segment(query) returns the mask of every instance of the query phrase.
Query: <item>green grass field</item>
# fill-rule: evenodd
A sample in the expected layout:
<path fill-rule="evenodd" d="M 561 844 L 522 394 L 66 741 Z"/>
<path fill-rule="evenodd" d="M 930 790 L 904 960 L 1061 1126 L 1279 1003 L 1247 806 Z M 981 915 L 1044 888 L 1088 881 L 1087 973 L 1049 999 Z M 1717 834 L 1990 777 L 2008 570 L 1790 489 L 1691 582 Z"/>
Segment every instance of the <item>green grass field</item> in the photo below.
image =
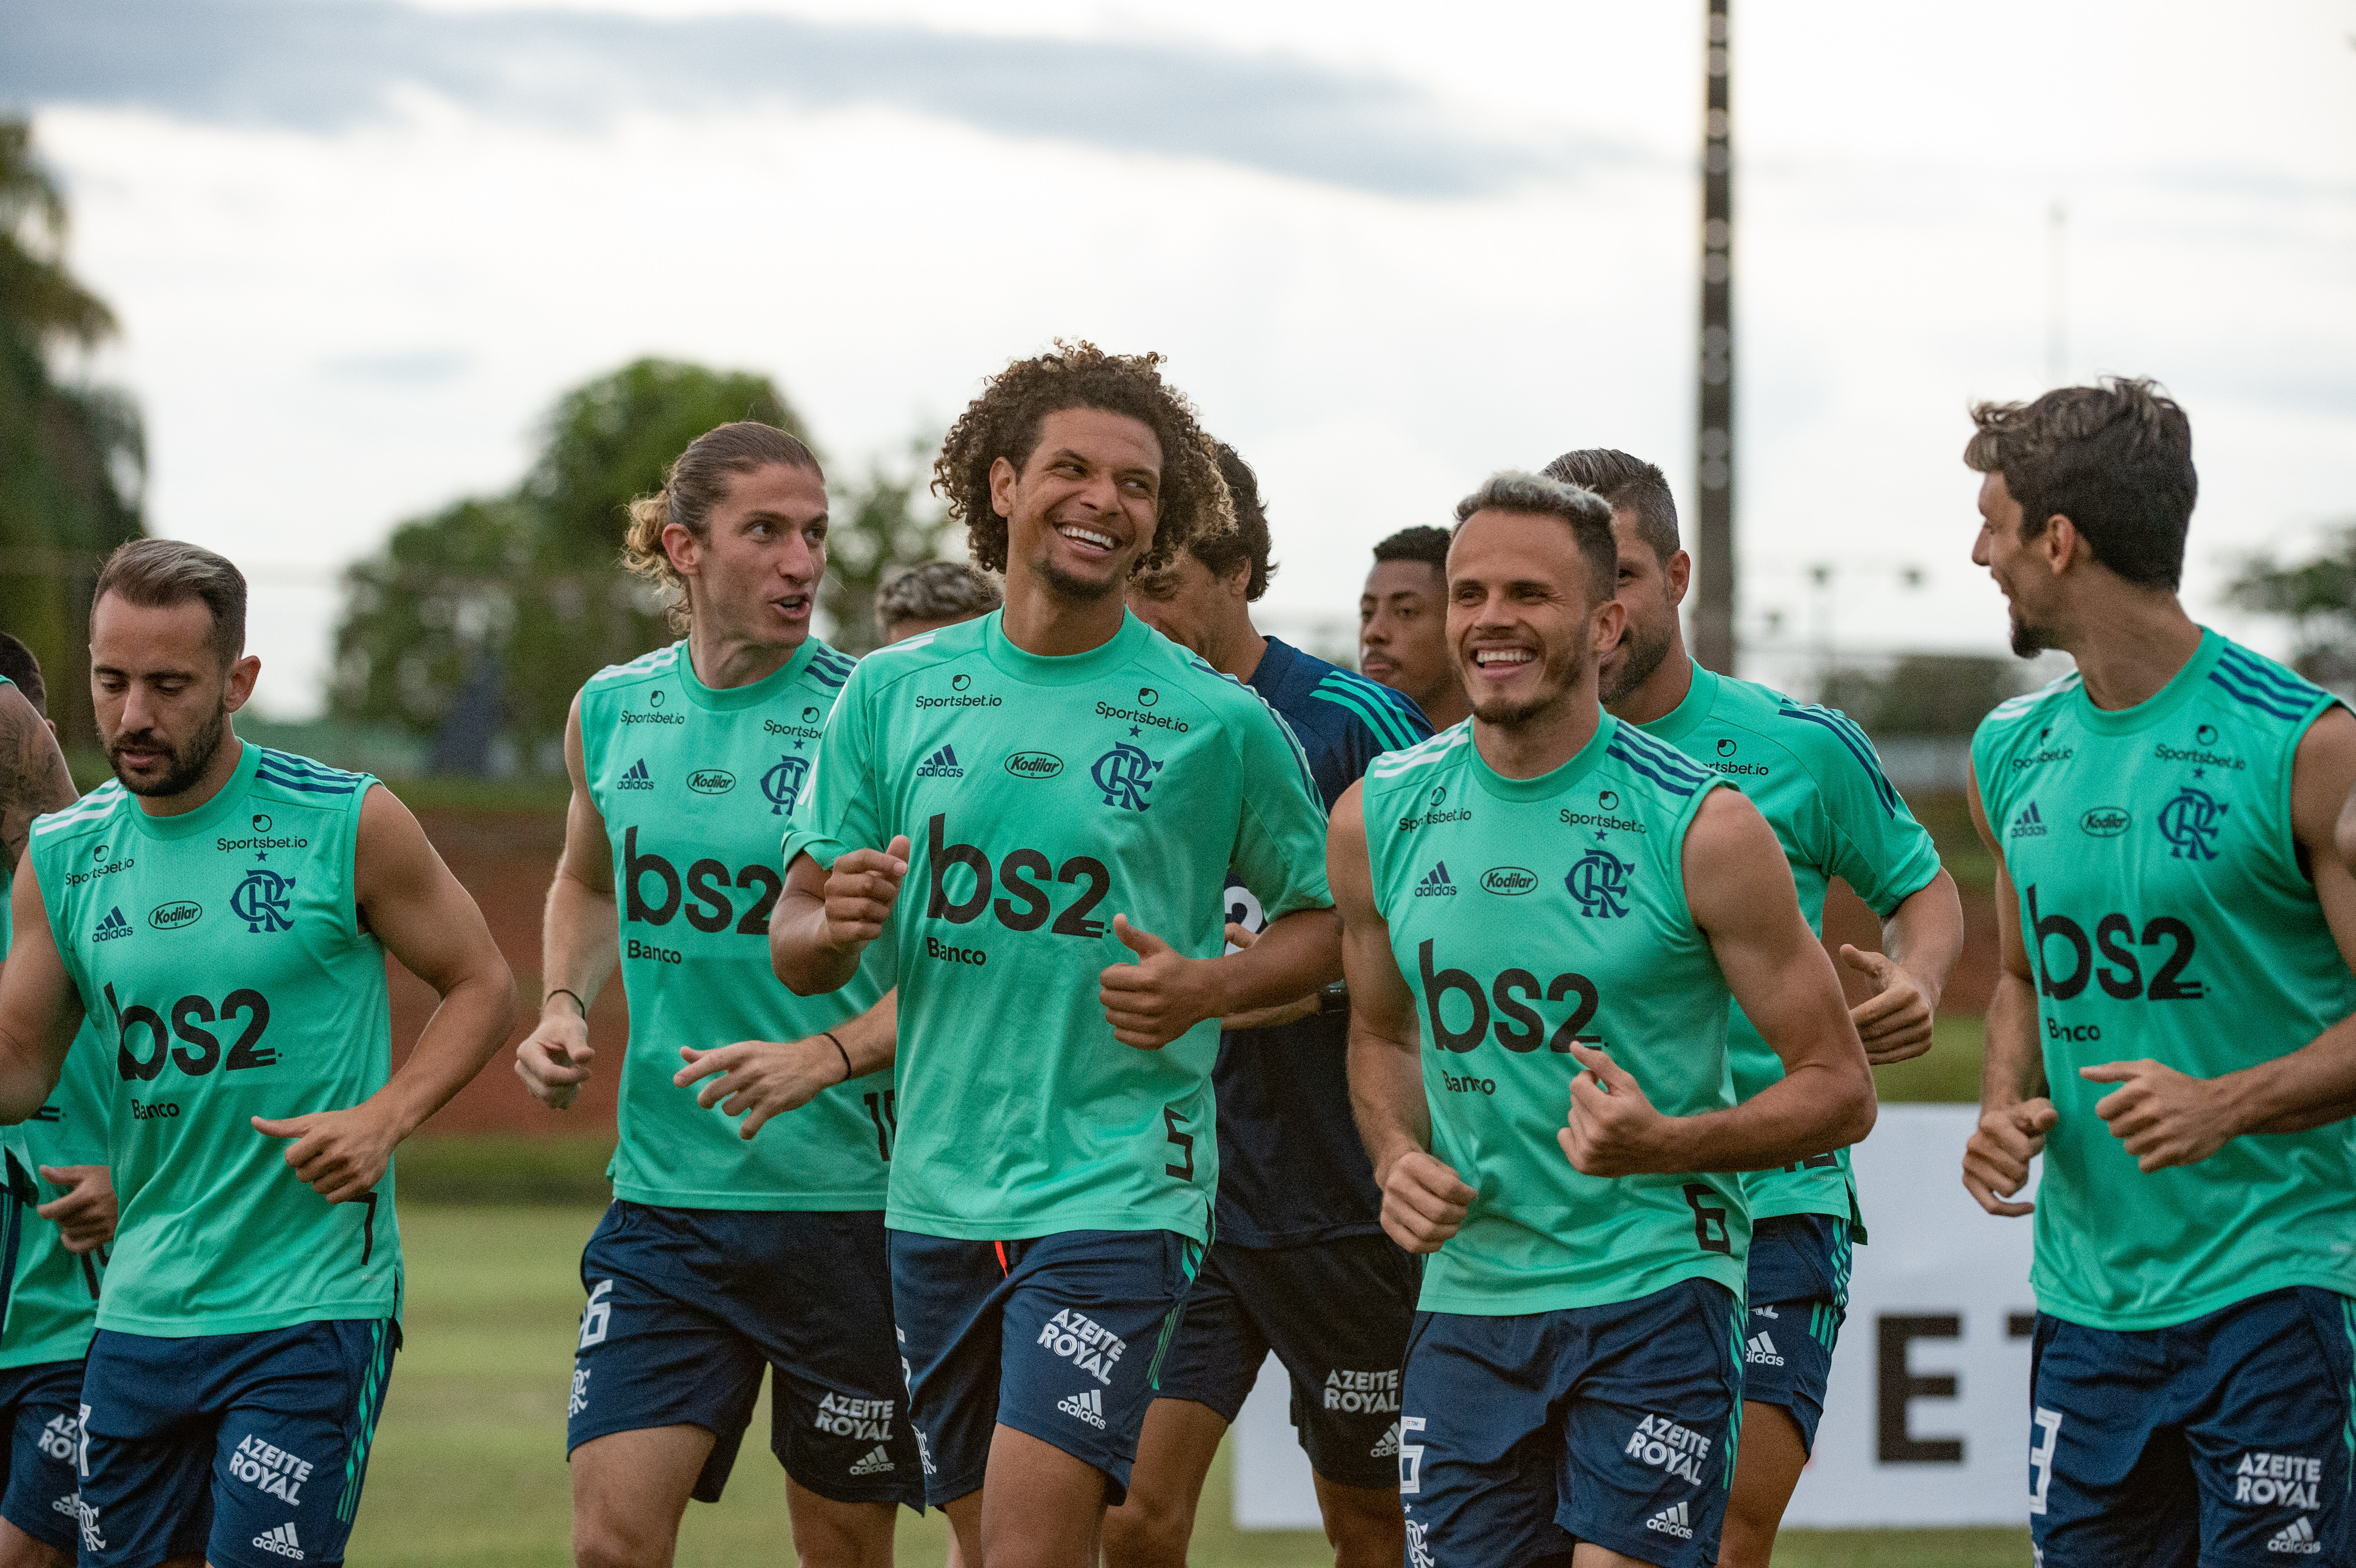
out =
<path fill-rule="evenodd" d="M 598 1215 L 594 1206 L 468 1207 L 421 1204 L 404 1209 L 402 1229 L 411 1273 L 406 1337 L 380 1432 L 350 1561 L 366 1568 L 557 1567 L 569 1563 L 569 1489 L 562 1446 L 573 1328 L 581 1307 L 577 1256 Z M 766 1451 L 766 1410 L 760 1412 L 723 1503 L 691 1506 L 678 1559 L 682 1568 L 778 1567 L 792 1562 L 781 1474 Z M 1798 1568 L 2013 1568 L 2029 1561 L 2026 1531 L 1978 1531 L 1792 1533 L 1780 1547 L 1776 1563 Z M 1309 1568 L 1331 1561 L 1321 1535 L 1302 1532 L 1239 1532 L 1232 1528 L 1225 1456 L 1205 1496 L 1192 1560 L 1204 1568 Z M 947 1535 L 938 1516 L 902 1515 L 899 1562 L 913 1568 L 930 1568 L 945 1560 Z"/>

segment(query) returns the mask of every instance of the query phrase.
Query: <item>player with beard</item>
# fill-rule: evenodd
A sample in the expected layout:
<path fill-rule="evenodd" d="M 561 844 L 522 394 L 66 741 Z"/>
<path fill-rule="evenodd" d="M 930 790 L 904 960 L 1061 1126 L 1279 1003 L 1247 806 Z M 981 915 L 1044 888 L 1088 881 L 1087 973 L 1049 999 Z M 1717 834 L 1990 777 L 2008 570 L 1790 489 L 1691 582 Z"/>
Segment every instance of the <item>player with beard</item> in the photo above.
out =
<path fill-rule="evenodd" d="M 1196 1279 L 1144 1427 L 1128 1500 L 1107 1517 L 1105 1552 L 1113 1568 L 1183 1565 L 1202 1486 L 1225 1432 L 1236 1418 L 1272 1348 L 1291 1374 L 1293 1421 L 1311 1460 L 1326 1532 L 1344 1568 L 1398 1563 L 1403 1546 L 1397 1480 L 1398 1380 L 1417 1283 L 1416 1266 L 1381 1232 L 1378 1195 L 1350 1119 L 1346 1077 L 1348 997 L 1339 986 L 1280 1008 L 1224 1020 L 1215 1070 L 1220 1171 L 1215 1242 Z M 1408 698 L 1258 633 L 1249 612 L 1271 576 L 1269 532 L 1254 473 L 1224 443 L 1218 460 L 1237 515 L 1235 532 L 1197 539 L 1160 572 L 1131 575 L 1130 606 L 1141 618 L 1223 673 L 1251 685 L 1288 723 L 1306 749 L 1321 798 L 1329 806 L 1376 756 L 1428 738 L 1430 729 Z M 1233 878 L 1227 891 L 1229 941 L 1248 946 L 1262 925 L 1256 899 Z"/>
<path fill-rule="evenodd" d="M 106 1162 L 105 1109 L 111 1064 L 94 1028 L 86 1024 L 53 1095 L 30 1120 L 0 1131 L 6 1179 L 5 1240 L 0 1248 L 0 1568 L 72 1568 L 78 1539 L 78 1477 L 73 1456 L 79 1438 L 82 1361 L 91 1336 L 106 1243 L 112 1238 L 116 1205 Z M 46 709 L 44 684 L 37 659 L 17 638 L 0 633 L 0 887 L 12 878 L 34 816 L 71 805 L 76 795 Z M 0 957 L 5 957 L 10 933 L 8 911 L 0 906 Z M 43 1201 L 40 1182 L 62 1187 L 64 1195 Z"/>
<path fill-rule="evenodd" d="M 619 966 L 631 1020 L 619 1068 L 619 1139 L 609 1170 L 616 1198 L 583 1253 L 584 1309 L 567 1414 L 575 1560 L 586 1566 L 669 1561 L 688 1500 L 719 1501 L 767 1371 L 774 1368 L 771 1448 L 787 1474 L 787 1505 L 799 1560 L 824 1568 L 888 1568 L 898 1503 L 923 1501 L 893 1336 L 882 1211 L 893 1119 L 891 949 L 879 945 L 851 984 L 824 997 L 798 999 L 770 973 L 766 937 L 780 880 L 773 857 L 851 661 L 810 632 L 830 520 L 825 477 L 806 444 L 775 426 L 738 421 L 704 432 L 672 464 L 660 492 L 633 503 L 626 563 L 669 593 L 681 641 L 592 677 L 575 699 L 565 738 L 573 790 L 563 853 L 546 903 L 540 1026 L 518 1048 L 517 1071 L 544 1103 L 568 1106 L 593 1069 L 587 1008 Z"/>
<path fill-rule="evenodd" d="M 111 1047 L 110 1154 L 122 1214 L 81 1388 L 80 1562 L 101 1568 L 206 1563 L 246 1568 L 342 1561 L 399 1334 L 402 1278 L 391 1167 L 393 1148 L 469 1081 L 503 1041 L 515 1012 L 512 977 L 478 911 L 402 805 L 371 779 L 241 741 L 231 720 L 252 693 L 261 661 L 244 653 L 245 580 L 220 556 L 187 543 L 147 539 L 122 546 L 101 568 L 91 614 L 93 698 L 113 781 L 37 824 L 12 895 L 16 936 L 0 986 L 0 1122 L 20 1122 L 40 1110 L 88 1014 Z M 442 1000 L 399 1072 L 391 1071 L 386 953 L 439 991 Z"/>
<path fill-rule="evenodd" d="M 1359 639 L 1361 672 L 1370 678 L 1416 701 L 1435 731 L 1461 722 L 1470 712 L 1470 700 L 1451 662 L 1445 635 L 1445 565 L 1450 535 L 1445 529 L 1422 525 L 1399 530 L 1373 547 L 1375 561 L 1361 594 Z"/>
<path fill-rule="evenodd" d="M 1476 1568 L 1715 1562 L 1740 1417 L 1742 1292 L 1751 1230 L 1739 1172 L 1796 1161 L 1865 1136 L 1874 1115 L 1871 1075 L 1830 964 L 1801 911 L 1776 836 L 1753 806 L 1678 751 L 1599 708 L 1596 663 L 1622 640 L 1610 507 L 1590 491 L 1509 472 L 1462 501 L 1448 567 L 1450 645 L 1474 701 L 1472 722 L 1375 763 L 1335 808 L 1329 848 L 1352 1001 L 1350 1081 L 1391 1236 L 1428 1258 L 1407 1366 L 1399 1443 L 1410 1562 Z M 1730 994 L 1784 1066 L 1779 1080 L 1737 1103 L 1725 1034 Z"/>
<path fill-rule="evenodd" d="M 2348 1563 L 2356 1551 L 2349 1437 L 2356 1424 L 2356 883 L 2334 850 L 2333 824 L 2356 779 L 2356 720 L 2331 694 L 2190 620 L 2176 595 L 2197 485 L 2187 415 L 2146 379 L 2057 389 L 2027 404 L 1980 404 L 1964 461 L 1982 477 L 1974 557 L 2006 594 L 2015 652 L 2068 651 L 2077 672 L 1993 710 L 1973 740 L 1974 820 L 1997 861 L 2002 969 L 1989 1011 L 1981 1119 L 1964 1157 L 1964 1184 L 1990 1213 L 2018 1216 L 2031 1159 L 2044 1157 L 2036 1200 L 2029 1483 L 2031 1535 L 2045 1568 L 2124 1563 Z"/>
<path fill-rule="evenodd" d="M 1220 1018 L 1297 999 L 1338 977 L 1338 934 L 1322 868 L 1323 817 L 1300 746 L 1258 696 L 1171 643 L 1124 607 L 1131 570 L 1160 571 L 1194 539 L 1235 526 L 1212 445 L 1151 354 L 1126 357 L 1072 343 L 998 374 L 952 428 L 935 471 L 981 566 L 1007 573 L 1003 610 L 877 651 L 859 665 L 829 721 L 815 773 L 784 844 L 788 884 L 771 924 L 776 972 L 800 995 L 839 988 L 886 930 L 899 955 L 898 1130 L 887 1205 L 894 1306 L 930 1501 L 945 1505 L 969 1568 L 1078 1567 L 1093 1559 L 1105 1504 L 1121 1500 L 1161 1361 L 1209 1233 L 1218 1161 L 1212 1075 Z M 1269 914 L 1257 944 L 1222 956 L 1223 900 L 1231 866 Z"/>
<path fill-rule="evenodd" d="M 1595 491 L 1612 506 L 1625 631 L 1599 664 L 1600 694 L 1610 713 L 1663 741 L 1740 789 L 1773 828 L 1797 884 L 1803 913 L 1819 934 L 1828 882 L 1841 877 L 1883 920 L 1883 953 L 1843 945 L 1839 960 L 1873 993 L 1851 1013 L 1870 1062 L 1904 1061 L 1930 1049 L 1933 1011 L 1964 939 L 1960 898 L 1930 838 L 1882 772 L 1869 740 L 1843 714 L 1703 669 L 1685 651 L 1678 612 L 1690 579 L 1690 559 L 1680 547 L 1675 500 L 1659 468 L 1620 451 L 1590 449 L 1565 453 L 1546 467 L 1549 476 Z M 1719 1562 L 1726 1568 L 1765 1568 L 1783 1510 L 1815 1439 L 1837 1339 L 1845 1316 L 1852 1245 L 1868 1238 L 1846 1147 L 1741 1176 L 1753 1228 L 1749 1266 L 1743 1424 Z M 1735 1093 L 1746 1100 L 1783 1076 L 1781 1061 L 1739 1008 L 1729 1021 Z"/>

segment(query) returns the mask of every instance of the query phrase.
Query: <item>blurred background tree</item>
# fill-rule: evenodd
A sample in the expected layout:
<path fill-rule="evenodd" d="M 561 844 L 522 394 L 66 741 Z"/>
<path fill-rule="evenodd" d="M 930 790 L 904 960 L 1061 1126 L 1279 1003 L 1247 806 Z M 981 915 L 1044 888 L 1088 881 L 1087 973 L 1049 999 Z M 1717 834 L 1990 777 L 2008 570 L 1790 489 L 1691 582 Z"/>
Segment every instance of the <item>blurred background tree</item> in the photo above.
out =
<path fill-rule="evenodd" d="M 22 119 L 0 119 L 0 625 L 25 640 L 43 664 L 52 714 L 69 745 L 87 744 L 93 729 L 87 665 L 89 597 L 99 562 L 114 546 L 141 534 L 145 450 L 138 410 L 126 394 L 68 373 L 61 364 L 70 350 L 86 355 L 117 334 L 117 322 L 105 304 L 73 277 L 63 262 L 69 216 L 62 191 L 34 154 L 29 124 Z"/>
<path fill-rule="evenodd" d="M 1880 673 L 1846 667 L 1828 675 L 1819 702 L 1844 711 L 1872 735 L 1968 737 L 1990 709 L 2022 690 L 2022 666 L 2017 661 L 1999 657 L 1948 655 L 1906 655 Z"/>
<path fill-rule="evenodd" d="M 2344 695 L 2356 694 L 2356 521 L 2349 521 L 2329 531 L 2322 551 L 2308 560 L 2285 566 L 2269 554 L 2252 555 L 2226 591 L 2227 601 L 2243 609 L 2286 618 L 2291 622 L 2296 644 L 2290 663 L 2301 675 Z"/>
<path fill-rule="evenodd" d="M 397 527 L 382 550 L 348 569 L 328 702 L 337 720 L 392 728 L 429 741 L 434 772 L 469 774 L 557 771 L 563 722 L 573 696 L 588 675 L 672 640 L 659 595 L 620 567 L 628 501 L 659 487 L 664 468 L 702 432 L 731 420 L 754 419 L 810 439 L 784 393 L 766 376 L 646 357 L 561 395 L 542 424 L 540 453 L 513 491 L 460 500 Z M 873 646 L 873 592 L 894 566 L 931 558 L 944 528 L 939 513 L 919 502 L 930 442 L 916 443 L 896 461 L 873 463 L 860 485 L 837 494 L 821 604 L 834 622 L 837 644 L 856 654 Z"/>

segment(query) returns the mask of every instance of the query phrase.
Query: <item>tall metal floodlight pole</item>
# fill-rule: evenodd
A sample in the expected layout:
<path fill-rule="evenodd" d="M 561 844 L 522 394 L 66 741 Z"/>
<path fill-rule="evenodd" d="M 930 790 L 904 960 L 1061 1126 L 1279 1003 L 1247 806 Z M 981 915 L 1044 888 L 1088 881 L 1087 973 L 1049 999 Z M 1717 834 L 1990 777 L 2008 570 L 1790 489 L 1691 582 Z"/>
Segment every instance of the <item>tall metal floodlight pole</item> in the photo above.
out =
<path fill-rule="evenodd" d="M 1733 544 L 1733 369 L 1731 240 L 1732 237 L 1729 0 L 1708 0 L 1703 232 L 1697 411 L 1698 571 L 1692 630 L 1697 657 L 1708 668 L 1730 675 L 1735 673 L 1734 607 L 1736 581 Z"/>

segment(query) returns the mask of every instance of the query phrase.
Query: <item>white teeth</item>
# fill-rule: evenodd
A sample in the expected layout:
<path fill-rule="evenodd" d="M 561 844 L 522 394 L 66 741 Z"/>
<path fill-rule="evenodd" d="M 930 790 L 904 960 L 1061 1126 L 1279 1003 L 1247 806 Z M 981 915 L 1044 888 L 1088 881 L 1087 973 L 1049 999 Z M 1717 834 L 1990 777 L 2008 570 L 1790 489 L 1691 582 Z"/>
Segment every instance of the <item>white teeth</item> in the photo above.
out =
<path fill-rule="evenodd" d="M 1484 667 L 1502 665 L 1517 665 L 1529 662 L 1534 656 L 1526 649 L 1487 649 L 1477 651 L 1473 657 L 1476 665 Z"/>
<path fill-rule="evenodd" d="M 1108 549 L 1115 548 L 1116 541 L 1108 535 L 1075 526 L 1066 526 L 1059 530 L 1067 539 L 1094 544 Z"/>

